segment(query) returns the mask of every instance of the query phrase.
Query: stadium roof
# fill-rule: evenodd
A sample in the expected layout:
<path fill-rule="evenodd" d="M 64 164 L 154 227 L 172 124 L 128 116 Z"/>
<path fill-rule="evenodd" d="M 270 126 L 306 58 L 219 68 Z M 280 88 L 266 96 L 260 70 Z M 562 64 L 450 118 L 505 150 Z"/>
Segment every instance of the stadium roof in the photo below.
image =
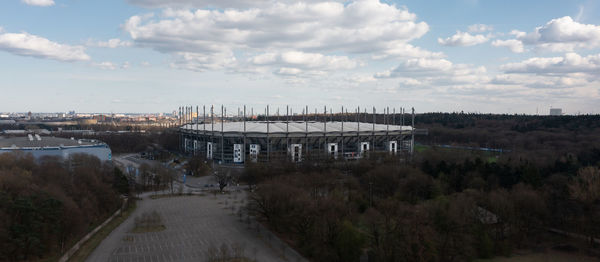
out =
<path fill-rule="evenodd" d="M 285 121 L 268 122 L 268 131 L 267 130 L 267 122 L 263 121 L 246 121 L 246 126 L 245 133 L 264 134 L 287 134 L 326 133 L 342 133 L 342 122 L 318 122 L 312 121 L 306 122 L 300 121 L 290 122 L 287 126 Z M 343 122 L 343 133 L 354 133 L 358 132 L 371 134 L 372 132 L 381 133 L 387 132 L 392 133 L 399 133 L 408 134 L 414 129 L 410 126 L 390 125 L 359 122 Z M 186 131 L 215 132 L 221 133 L 221 122 L 217 122 L 212 125 L 209 123 L 187 124 L 180 128 Z M 223 122 L 223 133 L 244 133 L 244 122 Z"/>
<path fill-rule="evenodd" d="M 97 140 L 86 140 L 88 139 L 76 140 L 63 138 L 53 137 L 38 137 L 40 136 L 32 137 L 26 136 L 22 137 L 0 138 L 0 149 L 8 149 L 31 148 L 46 148 L 69 147 L 94 146 L 104 143 Z"/>

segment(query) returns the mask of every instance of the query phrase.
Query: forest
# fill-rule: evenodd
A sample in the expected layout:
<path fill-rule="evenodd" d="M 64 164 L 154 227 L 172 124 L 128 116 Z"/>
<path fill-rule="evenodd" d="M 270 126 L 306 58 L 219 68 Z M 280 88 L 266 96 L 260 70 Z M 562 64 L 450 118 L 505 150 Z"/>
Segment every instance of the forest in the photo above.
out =
<path fill-rule="evenodd" d="M 312 261 L 359 261 L 361 256 L 368 256 L 369 261 L 470 261 L 476 259 L 510 255 L 519 250 L 567 250 L 593 256 L 600 256 L 598 245 L 594 240 L 600 237 L 600 120 L 597 116 L 567 116 L 559 117 L 452 114 L 426 114 L 417 116 L 416 128 L 427 128 L 430 135 L 417 138 L 418 150 L 412 159 L 373 154 L 357 162 L 305 162 L 299 165 L 290 163 L 247 164 L 242 178 L 255 189 L 250 196 L 249 209 L 270 228 Z M 457 145 L 508 149 L 502 153 L 443 148 L 437 145 Z M 577 237 L 565 237 L 566 232 Z"/>
<path fill-rule="evenodd" d="M 116 211 L 121 205 L 120 193 L 128 193 L 129 187 L 127 178 L 109 163 L 103 163 L 97 157 L 81 154 L 75 154 L 66 161 L 57 158 L 47 157 L 35 161 L 30 154 L 14 153 L 0 154 L 0 261 L 34 261 L 59 256 L 93 228 L 101 223 Z"/>
<path fill-rule="evenodd" d="M 97 139 L 108 144 L 114 154 L 125 153 L 140 152 L 148 150 L 156 150 L 161 152 L 178 150 L 179 137 L 174 129 L 157 129 L 143 133 L 138 133 L 134 132 L 130 133 L 101 133 L 93 135 L 82 135 L 68 134 L 58 135 L 56 136 L 68 138 L 73 137 L 76 139 Z"/>

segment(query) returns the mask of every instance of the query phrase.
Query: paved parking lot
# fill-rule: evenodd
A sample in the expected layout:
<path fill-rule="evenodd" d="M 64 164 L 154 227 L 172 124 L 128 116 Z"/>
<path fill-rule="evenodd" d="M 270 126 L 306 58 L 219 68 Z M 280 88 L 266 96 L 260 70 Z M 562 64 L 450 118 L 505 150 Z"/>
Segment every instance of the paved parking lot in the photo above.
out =
<path fill-rule="evenodd" d="M 257 224 L 248 225 L 245 219 L 240 220 L 231 209 L 232 204 L 236 210 L 241 206 L 240 200 L 245 197 L 245 193 L 239 193 L 234 197 L 233 193 L 229 195 L 216 195 L 175 197 L 163 198 L 153 200 L 148 198 L 138 201 L 138 208 L 126 221 L 117 228 L 96 248 L 86 261 L 117 262 L 139 261 L 144 262 L 167 261 L 206 261 L 208 248 L 212 246 L 219 248 L 223 243 L 231 245 L 235 243 L 244 246 L 245 256 L 258 261 L 303 261 L 303 259 L 264 229 L 257 230 Z M 134 227 L 134 218 L 145 212 L 157 211 L 162 217 L 166 229 L 160 232 L 142 233 L 128 233 Z"/>

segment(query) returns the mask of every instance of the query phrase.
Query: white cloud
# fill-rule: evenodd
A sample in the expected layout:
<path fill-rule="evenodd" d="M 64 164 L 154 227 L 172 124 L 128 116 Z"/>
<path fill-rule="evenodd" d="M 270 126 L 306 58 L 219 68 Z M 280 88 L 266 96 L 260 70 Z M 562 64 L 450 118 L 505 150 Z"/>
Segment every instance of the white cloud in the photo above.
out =
<path fill-rule="evenodd" d="M 506 40 L 496 40 L 492 42 L 492 45 L 496 47 L 506 47 L 512 52 L 516 53 L 520 53 L 524 52 L 524 47 L 522 42 L 518 40 L 514 39 L 510 39 Z"/>
<path fill-rule="evenodd" d="M 397 79 L 401 85 L 410 85 L 414 86 L 423 85 L 446 86 L 459 85 L 475 86 L 489 82 L 489 78 L 487 75 L 487 71 L 484 66 L 476 67 L 464 64 L 455 64 L 445 59 L 435 59 L 421 58 L 419 59 L 409 59 L 403 62 L 398 66 L 392 69 L 381 72 L 375 74 L 374 77 L 378 79 L 383 79 L 390 78 Z"/>
<path fill-rule="evenodd" d="M 128 19 L 122 28 L 129 34 L 137 46 L 146 47 L 162 52 L 175 55 L 175 67 L 199 71 L 218 69 L 241 65 L 235 57 L 257 52 L 276 53 L 282 54 L 286 52 L 295 51 L 332 58 L 329 53 L 348 55 L 358 55 L 369 54 L 372 58 L 399 57 L 442 57 L 442 53 L 433 53 L 408 44 L 412 40 L 419 38 L 430 29 L 425 22 L 417 22 L 415 14 L 411 13 L 405 8 L 401 8 L 374 0 L 358 0 L 345 4 L 334 2 L 310 3 L 301 2 L 293 3 L 279 3 L 270 2 L 262 8 L 212 10 L 202 9 L 196 10 L 166 9 L 159 17 L 145 16 L 134 16 Z M 157 3 L 165 1 L 148 1 Z"/>
<path fill-rule="evenodd" d="M 249 58 L 249 62 L 254 65 L 259 66 L 274 65 L 279 66 L 299 68 L 309 69 L 330 70 L 350 69 L 355 68 L 358 64 L 358 62 L 345 56 L 327 56 L 317 53 L 308 53 L 296 51 L 287 51 L 289 52 L 275 53 L 266 53 Z"/>
<path fill-rule="evenodd" d="M 389 48 L 385 48 L 381 51 L 377 51 L 372 57 L 374 59 L 382 59 L 391 57 L 400 58 L 442 58 L 446 56 L 441 52 L 432 52 L 406 43 L 400 42 L 395 43 L 389 43 Z"/>
<path fill-rule="evenodd" d="M 445 59 L 436 59 L 420 58 L 418 59 L 409 59 L 405 61 L 398 66 L 392 69 L 377 73 L 373 76 L 376 78 L 390 78 L 407 77 L 426 76 L 437 75 L 451 70 L 453 66 L 453 63 Z"/>
<path fill-rule="evenodd" d="M 157 21 L 143 21 L 142 17 L 136 16 L 130 18 L 125 25 L 125 29 L 138 44 L 150 46 L 162 51 L 178 49 L 209 51 L 220 45 L 263 49 L 276 47 L 309 50 L 344 50 L 357 53 L 368 52 L 382 48 L 392 48 L 388 44 L 398 41 L 406 42 L 420 37 L 428 31 L 427 23 L 414 21 L 415 15 L 403 9 L 373 1 L 357 1 L 345 6 L 338 3 L 325 3 L 313 4 L 299 3 L 288 5 L 279 3 L 264 9 L 234 10 L 220 11 L 216 10 L 176 11 L 168 8 L 163 15 L 164 19 Z"/>
<path fill-rule="evenodd" d="M 515 37 L 520 38 L 524 37 L 526 34 L 527 33 L 517 30 L 512 30 L 508 33 L 511 35 L 514 35 Z"/>
<path fill-rule="evenodd" d="M 101 47 L 109 48 L 126 47 L 132 46 L 132 43 L 129 41 L 124 41 L 120 39 L 116 38 L 112 39 L 105 41 L 92 42 L 88 42 L 89 47 L 90 46 Z"/>
<path fill-rule="evenodd" d="M 525 60 L 521 62 L 502 65 L 500 69 L 508 73 L 522 73 L 545 74 L 574 73 L 600 73 L 600 54 L 592 55 L 583 57 L 575 53 L 568 53 L 561 57 L 536 57 Z"/>
<path fill-rule="evenodd" d="M 583 16 L 584 16 L 585 8 L 583 5 L 580 5 L 579 8 L 579 10 L 575 18 L 575 21 L 579 21 L 578 22 L 582 20 Z"/>
<path fill-rule="evenodd" d="M 377 81 L 377 79 L 372 75 L 353 75 L 343 79 L 346 81 L 354 85 L 359 84 Z"/>
<path fill-rule="evenodd" d="M 117 65 L 111 62 L 106 61 L 104 62 L 96 63 L 92 63 L 92 66 L 105 70 L 115 70 L 117 67 Z"/>
<path fill-rule="evenodd" d="M 277 68 L 272 73 L 281 76 L 290 76 L 311 77 L 322 76 L 329 72 L 340 70 L 353 69 L 360 63 L 345 56 L 328 56 L 318 53 L 308 53 L 296 51 L 288 51 L 280 53 L 265 53 L 249 58 L 245 69 L 241 69 L 241 72 L 267 72 L 269 67 Z"/>
<path fill-rule="evenodd" d="M 131 67 L 131 63 L 127 61 L 126 61 L 119 65 L 115 63 L 107 61 L 103 61 L 105 62 L 93 63 L 91 63 L 92 66 L 98 68 L 105 70 L 115 70 L 119 68 L 122 69 L 128 69 Z"/>
<path fill-rule="evenodd" d="M 538 41 L 554 43 L 567 43 L 571 42 L 576 43 L 590 43 L 598 44 L 598 40 L 600 40 L 600 26 L 588 24 L 583 24 L 573 21 L 571 17 L 566 16 L 564 17 L 552 20 L 545 25 L 541 27 L 536 28 L 535 32 L 534 32 L 529 35 L 524 37 L 524 39 L 532 41 Z"/>
<path fill-rule="evenodd" d="M 521 86 L 538 89 L 561 90 L 561 96 L 572 96 L 574 99 L 578 97 L 582 99 L 599 98 L 598 86 L 600 85 L 600 54 L 584 56 L 574 53 L 567 53 L 560 57 L 535 57 L 516 63 L 511 63 L 503 65 L 499 68 L 505 73 L 497 75 L 493 78 L 492 83 L 496 85 Z"/>
<path fill-rule="evenodd" d="M 17 55 L 51 59 L 61 61 L 83 61 L 90 60 L 90 56 L 85 53 L 85 48 L 81 46 L 72 46 L 64 44 L 60 44 L 39 36 L 29 34 L 25 32 L 23 33 L 6 33 L 0 34 L 0 49 Z"/>
<path fill-rule="evenodd" d="M 297 68 L 293 68 L 283 67 L 274 72 L 279 75 L 293 76 L 298 75 L 302 73 L 302 70 Z"/>
<path fill-rule="evenodd" d="M 171 63 L 171 67 L 181 69 L 200 72 L 211 70 L 219 70 L 224 69 L 231 68 L 237 65 L 237 60 L 231 51 L 222 51 L 224 52 L 208 53 L 180 52 L 174 53 L 175 61 Z"/>
<path fill-rule="evenodd" d="M 403 77 L 399 78 L 397 78 L 398 83 L 402 86 L 418 86 L 423 85 L 423 82 L 413 78 Z"/>
<path fill-rule="evenodd" d="M 485 42 L 489 41 L 490 36 L 480 35 L 482 34 L 476 35 L 472 35 L 466 32 L 457 31 L 456 35 L 443 39 L 438 37 L 438 43 L 445 46 L 473 46 L 479 44 L 485 43 Z"/>
<path fill-rule="evenodd" d="M 44 7 L 51 6 L 55 4 L 54 0 L 22 0 L 20 1 L 28 5 L 35 6 L 40 6 Z"/>
<path fill-rule="evenodd" d="M 484 32 L 493 31 L 494 30 L 493 26 L 489 25 L 481 24 L 473 24 L 475 25 L 471 25 L 468 27 L 468 31 L 472 33 L 480 33 Z"/>
<path fill-rule="evenodd" d="M 569 88 L 588 85 L 593 83 L 594 79 L 588 79 L 577 73 L 572 74 L 556 75 L 536 75 L 514 74 L 500 74 L 495 76 L 491 82 L 496 85 L 523 86 L 538 89 L 542 88 L 545 89 L 552 89 Z"/>
<path fill-rule="evenodd" d="M 569 16 L 553 19 L 542 26 L 535 28 L 534 32 L 526 33 L 514 30 L 509 33 L 516 36 L 515 41 L 520 41 L 522 44 L 534 46 L 535 50 L 553 52 L 571 52 L 577 49 L 591 49 L 600 47 L 600 26 L 591 24 L 583 24 L 575 21 Z"/>
<path fill-rule="evenodd" d="M 453 63 L 445 59 L 431 59 L 421 58 L 419 59 L 410 59 L 405 62 L 402 66 L 397 68 L 397 70 L 402 69 L 402 71 L 417 71 L 421 72 L 426 71 L 446 71 L 452 69 Z"/>
<path fill-rule="evenodd" d="M 239 8 L 262 7 L 278 2 L 289 3 L 297 2 L 297 0 L 280 0 L 276 1 L 272 0 L 126 0 L 128 3 L 147 8 L 222 8 Z M 302 2 L 320 2 L 323 0 L 305 0 Z M 344 2 L 340 0 L 334 0 L 338 2 Z"/>

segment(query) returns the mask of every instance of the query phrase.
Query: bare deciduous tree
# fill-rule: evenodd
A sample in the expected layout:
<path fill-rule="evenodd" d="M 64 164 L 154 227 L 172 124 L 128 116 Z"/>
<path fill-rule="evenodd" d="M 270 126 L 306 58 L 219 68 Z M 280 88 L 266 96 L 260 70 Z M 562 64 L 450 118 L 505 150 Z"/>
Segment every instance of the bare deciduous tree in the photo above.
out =
<path fill-rule="evenodd" d="M 214 172 L 214 176 L 216 180 L 219 185 L 220 191 L 224 191 L 222 190 L 232 181 L 231 172 L 227 170 L 228 171 L 222 170 L 217 170 L 215 171 Z"/>
<path fill-rule="evenodd" d="M 581 224 L 583 232 L 589 237 L 589 241 L 592 246 L 594 243 L 594 238 L 600 233 L 600 229 L 596 226 L 600 220 L 597 215 L 600 215 L 600 208 L 597 203 L 600 199 L 600 169 L 597 167 L 586 167 L 579 170 L 577 175 L 569 186 L 569 188 L 571 195 L 577 202 L 581 203 L 583 209 L 584 215 L 578 219 L 583 220 Z"/>

